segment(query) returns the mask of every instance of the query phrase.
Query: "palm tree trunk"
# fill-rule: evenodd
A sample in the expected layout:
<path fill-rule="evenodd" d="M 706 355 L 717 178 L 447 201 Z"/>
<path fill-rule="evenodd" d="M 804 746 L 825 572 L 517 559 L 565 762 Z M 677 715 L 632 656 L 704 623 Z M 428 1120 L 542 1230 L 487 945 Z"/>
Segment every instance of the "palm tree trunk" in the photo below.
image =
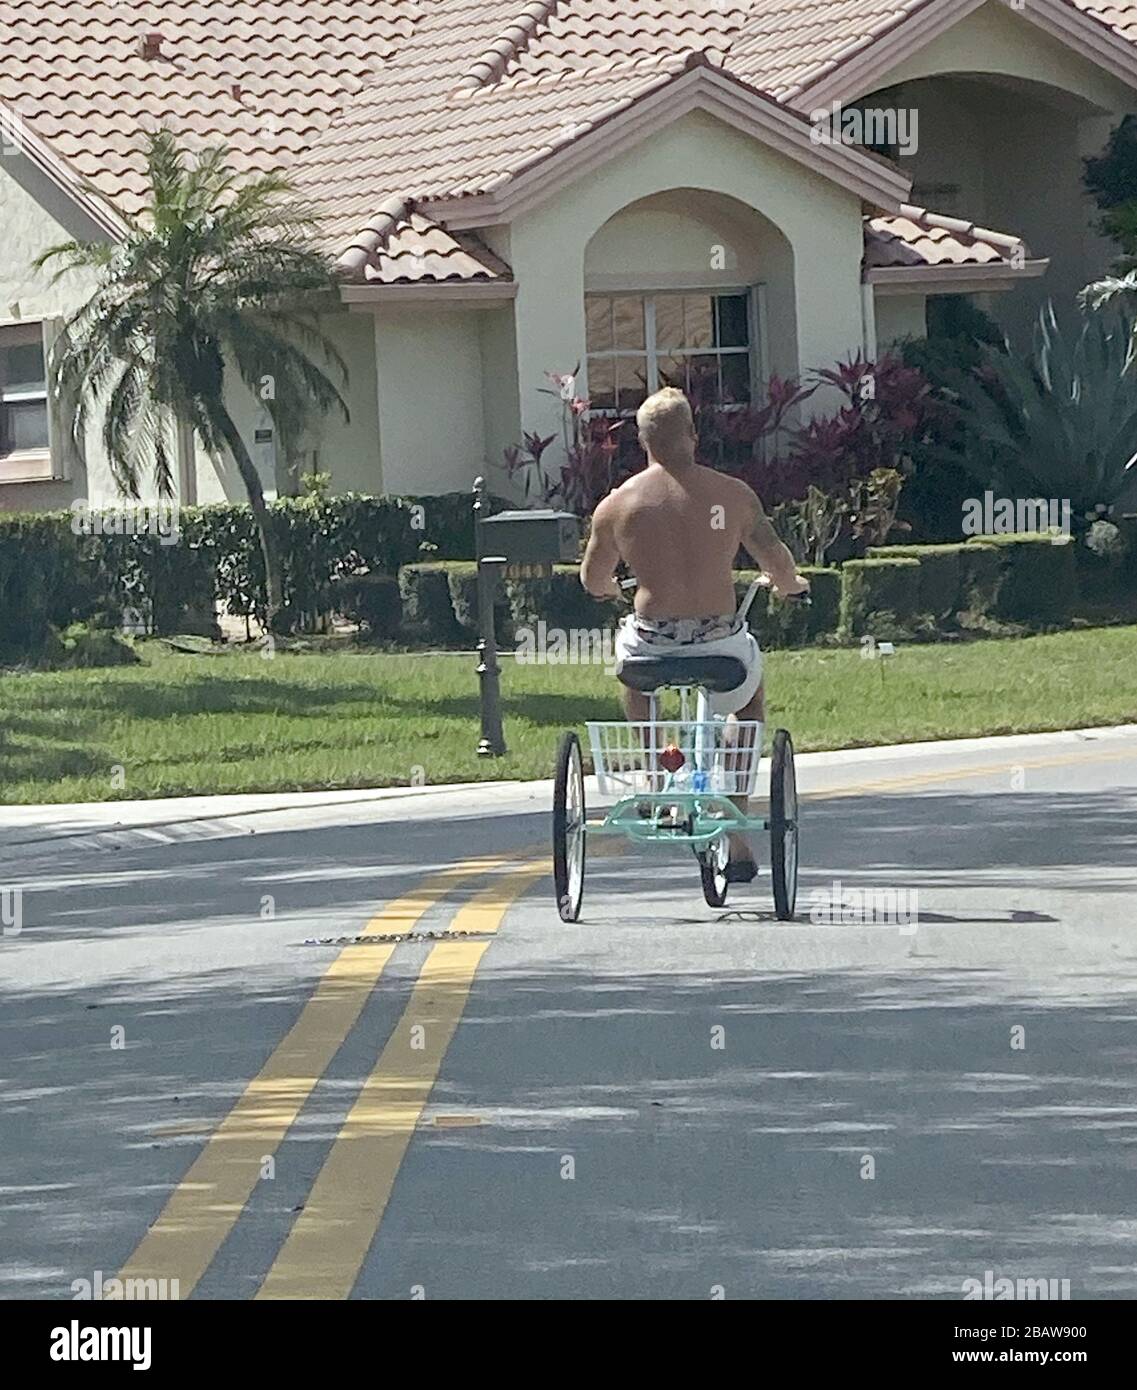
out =
<path fill-rule="evenodd" d="M 270 519 L 260 479 L 248 450 L 228 412 L 224 406 L 215 406 L 215 422 L 231 453 L 244 483 L 258 530 L 265 567 L 267 599 L 267 627 L 270 632 L 277 631 L 283 608 L 283 592 L 280 562 L 272 539 Z"/>

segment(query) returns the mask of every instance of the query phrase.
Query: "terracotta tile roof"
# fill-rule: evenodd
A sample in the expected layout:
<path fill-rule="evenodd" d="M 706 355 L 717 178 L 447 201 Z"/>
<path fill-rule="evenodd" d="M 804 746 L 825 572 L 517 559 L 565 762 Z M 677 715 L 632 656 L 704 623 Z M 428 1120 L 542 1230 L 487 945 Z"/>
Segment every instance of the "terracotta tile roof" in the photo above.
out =
<path fill-rule="evenodd" d="M 386 81 L 374 84 L 348 104 L 342 116 L 295 167 L 296 178 L 310 199 L 333 211 L 327 227 L 330 238 L 340 241 L 352 237 L 373 213 L 376 192 L 400 194 L 414 200 L 458 198 L 490 190 L 538 160 L 683 72 L 687 55 L 624 64 L 605 70 L 566 71 L 551 79 L 504 82 L 493 88 L 456 92 L 414 112 L 414 138 L 409 138 L 400 108 L 401 87 L 392 93 Z"/>
<path fill-rule="evenodd" d="M 1122 3 L 1097 3 L 1090 0 L 1074 0 L 1075 7 L 1084 11 L 1108 26 L 1120 36 L 1131 42 L 1137 43 L 1137 2 L 1133 0 L 1122 0 Z"/>
<path fill-rule="evenodd" d="M 285 167 L 324 129 L 347 99 L 414 34 L 431 0 L 0 0 L 0 100 L 18 113 L 54 152 L 128 215 L 138 211 L 144 192 L 138 126 L 162 121 L 203 142 L 228 141 L 241 168 L 259 170 Z M 147 34 L 161 38 L 153 56 L 144 56 Z"/>
<path fill-rule="evenodd" d="M 939 214 L 911 205 L 904 205 L 899 216 L 875 216 L 865 218 L 865 269 L 1009 264 L 1013 253 L 1020 248 L 1029 261 L 1031 253 L 1020 238 L 978 227 L 961 219 Z"/>
<path fill-rule="evenodd" d="M 389 230 L 375 245 L 365 249 L 356 264 L 357 276 L 370 284 L 414 284 L 481 281 L 504 282 L 512 280 L 512 270 L 472 233 L 448 231 L 417 212 L 392 217 Z"/>
<path fill-rule="evenodd" d="M 690 54 L 701 55 L 740 82 L 785 103 L 931 0 L 0 0 L 0 102 L 14 107 L 63 164 L 129 215 L 138 211 L 144 198 L 138 128 L 163 121 L 196 142 L 226 140 L 240 169 L 286 168 L 327 218 L 328 246 L 347 255 L 359 275 L 410 281 L 422 261 L 454 278 L 503 276 L 507 270 L 483 247 L 407 218 L 410 200 L 455 198 L 491 189 L 682 72 Z M 1137 45 L 1137 0 L 1064 0 Z"/>

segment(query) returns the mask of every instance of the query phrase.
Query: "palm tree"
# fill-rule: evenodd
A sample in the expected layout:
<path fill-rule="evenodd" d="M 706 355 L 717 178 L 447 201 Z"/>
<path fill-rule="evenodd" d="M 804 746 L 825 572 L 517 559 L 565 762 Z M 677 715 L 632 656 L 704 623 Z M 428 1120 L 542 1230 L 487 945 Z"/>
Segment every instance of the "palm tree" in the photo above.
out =
<path fill-rule="evenodd" d="M 313 412 L 348 411 L 338 386 L 312 359 L 320 355 L 346 386 L 347 365 L 318 325 L 318 311 L 339 305 L 332 263 L 315 247 L 315 217 L 293 200 L 290 182 L 276 173 L 243 180 L 229 167 L 227 147 L 215 145 L 191 157 L 166 128 L 147 137 L 149 205 L 118 244 L 73 240 L 51 248 L 36 260 L 37 269 L 55 262 L 53 282 L 71 270 L 96 271 L 97 285 L 89 299 L 65 322 L 52 353 L 53 391 L 71 414 L 74 438 L 83 441 L 93 407 L 102 411 L 102 441 L 114 479 L 124 494 L 138 499 L 143 476 L 152 476 L 161 497 L 173 495 L 172 425 L 188 427 L 212 455 L 230 454 L 242 478 L 257 525 L 265 567 L 269 627 L 277 627 L 283 606 L 281 568 L 259 475 L 226 405 L 223 386 L 227 366 L 266 404 L 283 457 L 289 457 Z"/>

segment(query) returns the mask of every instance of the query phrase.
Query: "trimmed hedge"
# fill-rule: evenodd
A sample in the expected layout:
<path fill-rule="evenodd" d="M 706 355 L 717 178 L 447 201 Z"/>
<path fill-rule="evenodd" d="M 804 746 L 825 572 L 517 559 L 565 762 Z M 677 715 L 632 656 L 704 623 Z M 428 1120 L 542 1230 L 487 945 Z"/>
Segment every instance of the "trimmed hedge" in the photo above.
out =
<path fill-rule="evenodd" d="M 810 581 L 812 602 L 808 606 L 782 601 L 764 588 L 758 591 L 751 609 L 749 626 L 764 650 L 802 646 L 836 636 L 839 621 L 841 586 L 840 571 L 834 568 L 802 567 L 799 572 Z M 735 573 L 736 593 L 739 601 L 760 571 L 744 570 Z"/>
<path fill-rule="evenodd" d="M 960 553 L 966 547 L 962 543 L 947 545 L 902 545 L 873 547 L 868 550 L 867 559 L 909 558 L 919 561 L 918 592 L 916 611 L 937 623 L 954 619 L 961 606 L 961 572 Z"/>
<path fill-rule="evenodd" d="M 1067 618 L 1078 594 L 1077 570 L 1073 542 L 1058 544 L 1047 534 L 1020 534 L 983 537 L 980 543 L 994 551 L 999 565 L 1000 580 L 993 608 L 993 615 L 1001 621 L 1029 624 L 1061 623 Z"/>
<path fill-rule="evenodd" d="M 80 620 L 117 627 L 128 608 L 141 612 L 149 630 L 158 634 L 195 631 L 212 636 L 217 601 L 232 615 L 265 619 L 267 607 L 263 561 L 257 532 L 249 505 L 227 503 L 179 509 L 179 540 L 152 534 L 74 534 L 72 512 L 0 515 L 0 653 L 18 658 L 41 648 L 49 631 Z M 457 508 L 452 502 L 435 511 L 429 498 L 420 519 L 409 499 L 349 495 L 279 499 L 270 505 L 270 519 L 281 560 L 285 606 L 300 630 L 318 630 L 335 610 L 344 580 L 368 573 L 396 576 L 402 566 L 416 559 L 431 533 L 456 544 Z M 87 515 L 96 526 L 120 513 L 96 510 Z"/>
<path fill-rule="evenodd" d="M 422 529 L 417 531 L 423 562 L 438 560 L 474 560 L 476 555 L 473 506 L 473 491 L 448 493 L 431 496 L 408 496 L 398 499 L 410 511 L 414 522 L 422 521 Z M 492 515 L 515 504 L 493 494 L 487 494 L 488 512 Z"/>
<path fill-rule="evenodd" d="M 960 605 L 964 622 L 985 617 L 992 613 L 996 605 L 1002 580 L 1001 553 L 992 545 L 977 540 L 965 543 L 959 555 L 960 571 Z"/>
<path fill-rule="evenodd" d="M 514 643 L 521 628 L 534 628 L 542 621 L 551 629 L 587 631 L 614 629 L 629 610 L 620 600 L 599 600 L 586 593 L 579 580 L 579 565 L 556 565 L 550 577 L 531 579 L 507 579 L 500 588 L 495 609 L 496 634 L 503 649 Z M 405 566 L 399 576 L 405 635 L 435 646 L 469 645 L 477 641 L 477 570 L 471 562 L 443 561 Z M 806 569 L 802 571 L 811 581 L 813 604 L 809 607 L 785 603 L 760 590 L 752 609 L 750 625 L 764 648 L 804 645 L 836 633 L 841 584 L 839 571 L 828 569 Z M 737 572 L 736 587 L 740 599 L 757 572 Z"/>
<path fill-rule="evenodd" d="M 628 611 L 627 605 L 618 600 L 597 600 L 585 590 L 580 582 L 580 566 L 575 564 L 559 564 L 554 566 L 552 575 L 545 579 L 506 580 L 505 587 L 515 628 L 534 627 L 539 620 L 565 629 L 612 630 Z"/>
<path fill-rule="evenodd" d="M 849 560 L 841 568 L 842 582 L 839 631 L 843 638 L 850 639 L 868 633 L 884 639 L 910 634 L 918 616 L 920 560 L 908 557 Z"/>
<path fill-rule="evenodd" d="M 92 618 L 100 601 L 96 578 L 90 567 L 84 565 L 78 537 L 74 536 L 60 514 L 11 514 L 0 518 L 0 661 L 34 660 L 45 650 L 59 628 Z"/>
<path fill-rule="evenodd" d="M 919 617 L 939 627 L 967 626 L 969 620 L 990 616 L 996 606 L 1001 580 L 1000 552 L 981 541 L 939 545 L 894 545 L 873 547 L 868 550 L 868 558 L 911 558 L 921 562 L 916 606 Z"/>

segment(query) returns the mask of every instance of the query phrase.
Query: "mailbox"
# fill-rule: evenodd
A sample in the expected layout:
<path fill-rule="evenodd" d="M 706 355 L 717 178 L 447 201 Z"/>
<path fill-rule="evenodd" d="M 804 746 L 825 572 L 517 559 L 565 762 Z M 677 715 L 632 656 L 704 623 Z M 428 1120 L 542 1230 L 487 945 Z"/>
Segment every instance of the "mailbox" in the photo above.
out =
<path fill-rule="evenodd" d="M 480 522 L 480 554 L 504 557 L 510 574 L 549 573 L 554 563 L 573 562 L 579 558 L 580 538 L 580 519 L 573 514 L 550 509 L 505 511 Z"/>

